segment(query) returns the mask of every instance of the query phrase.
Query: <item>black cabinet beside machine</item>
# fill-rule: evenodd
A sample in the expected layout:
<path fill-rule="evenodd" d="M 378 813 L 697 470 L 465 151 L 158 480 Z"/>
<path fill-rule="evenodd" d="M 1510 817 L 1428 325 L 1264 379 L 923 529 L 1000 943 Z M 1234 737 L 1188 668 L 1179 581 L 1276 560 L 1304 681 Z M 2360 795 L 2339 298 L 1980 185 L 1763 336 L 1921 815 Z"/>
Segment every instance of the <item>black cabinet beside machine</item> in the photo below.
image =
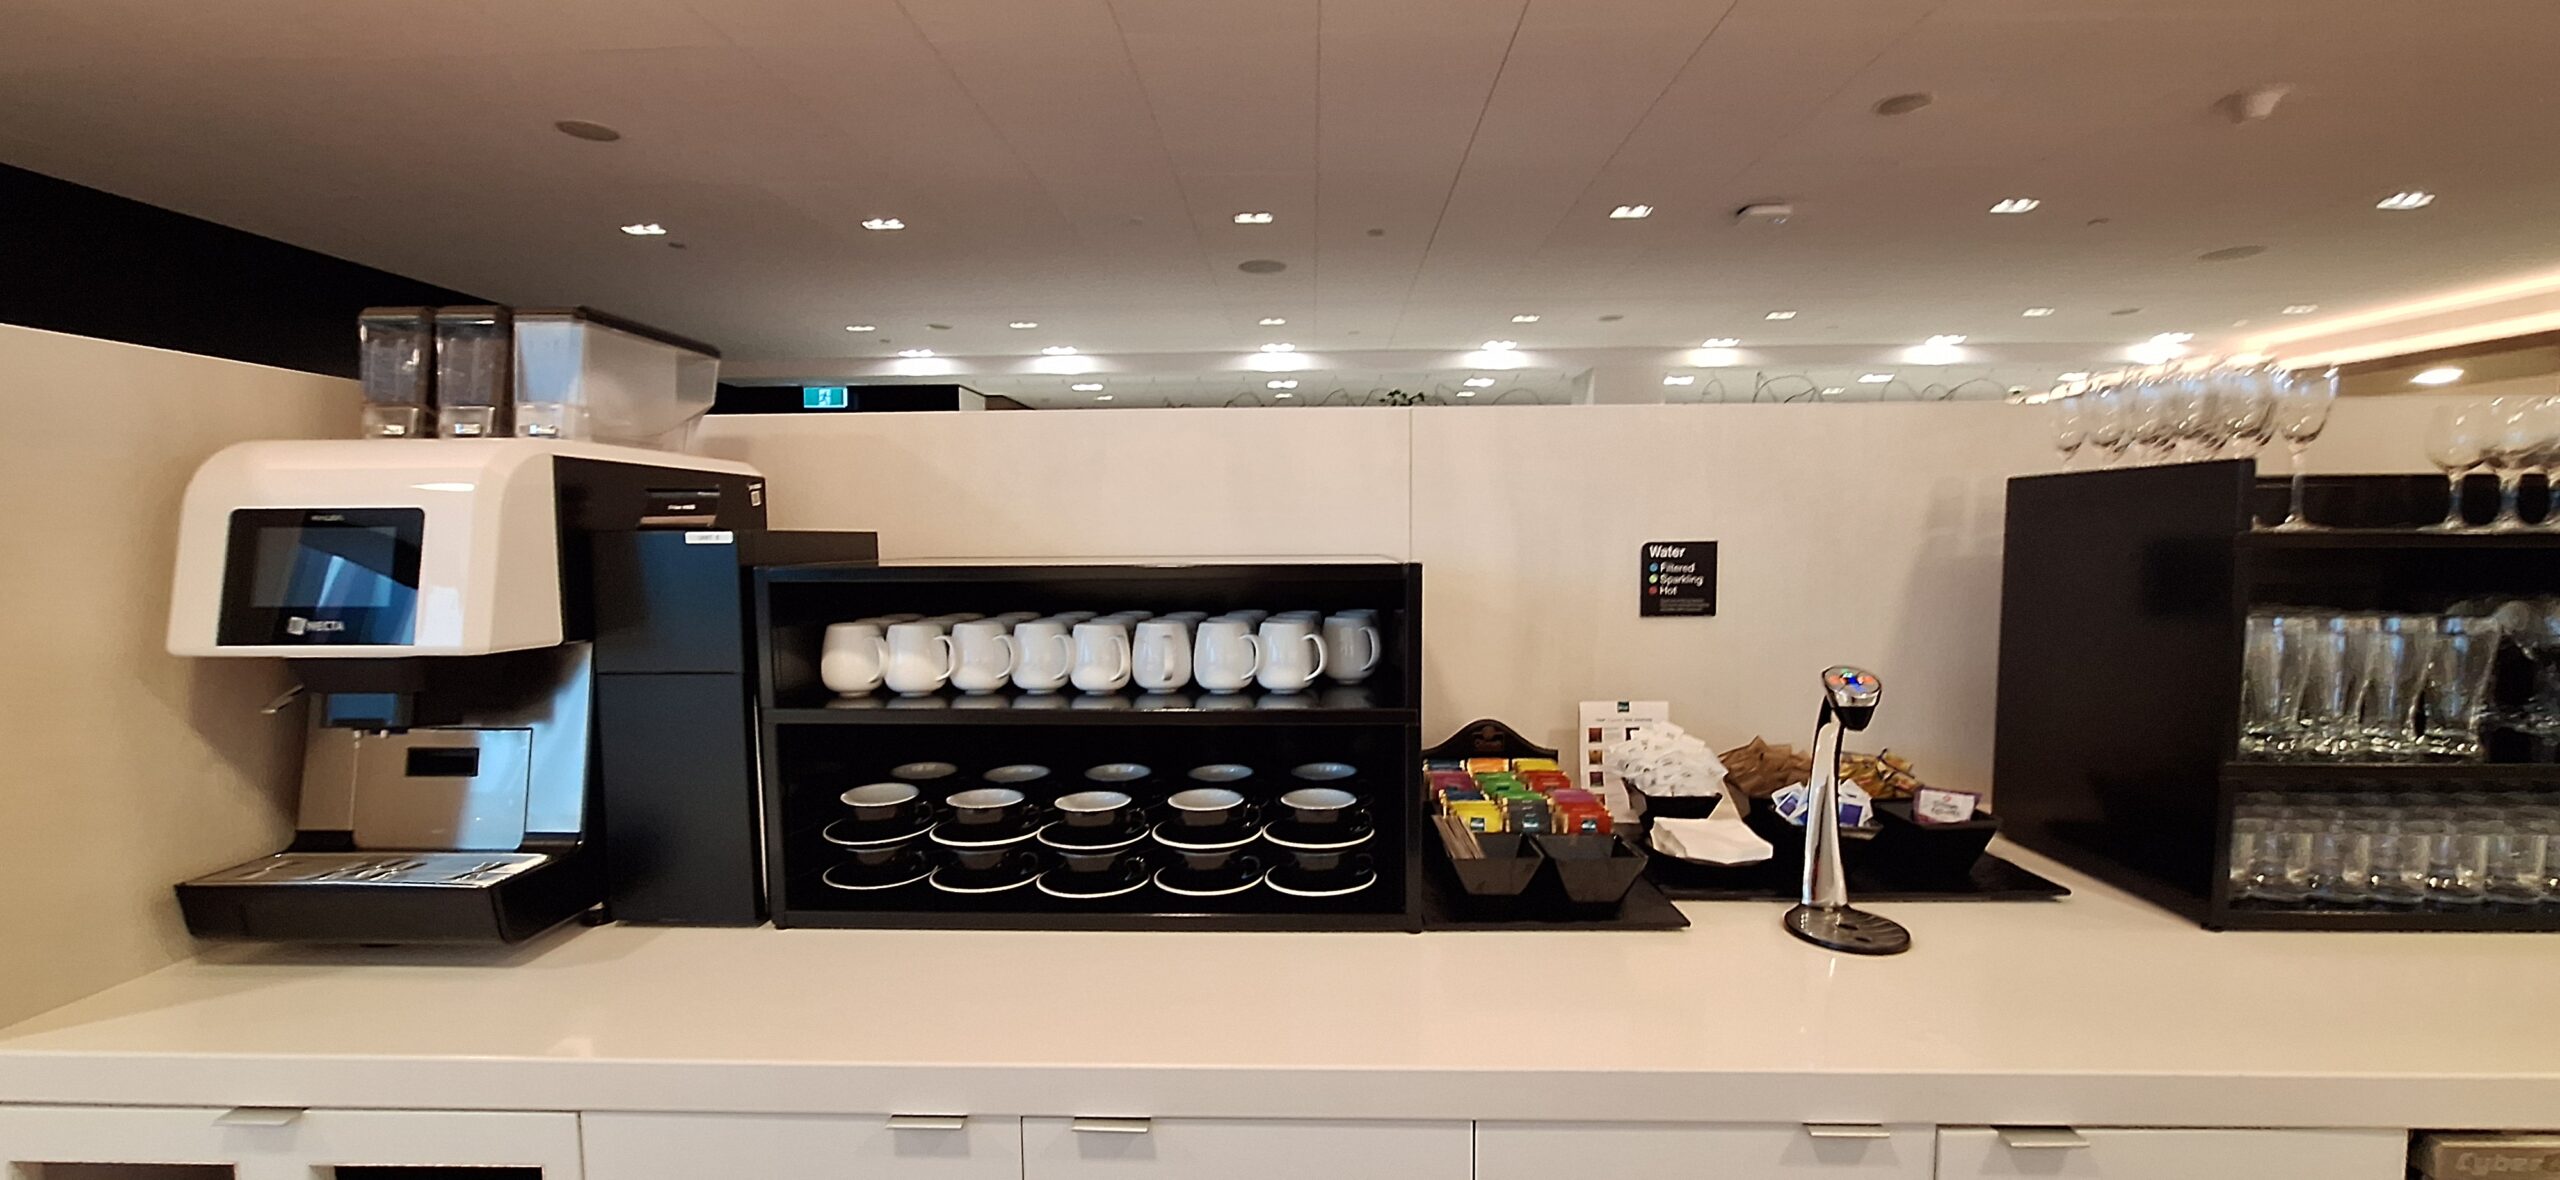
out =
<path fill-rule="evenodd" d="M 767 567 L 757 573 L 768 894 L 777 926 L 1162 930 L 1412 930 L 1419 929 L 1420 567 L 1386 562 L 1115 565 L 916 565 Z M 1112 897 L 1056 897 L 1027 880 L 978 893 L 947 890 L 922 877 L 864 889 L 831 872 L 852 864 L 861 850 L 841 841 L 850 787 L 911 780 L 946 818 L 952 794 L 1009 783 L 1042 808 L 1075 791 L 1106 787 L 1126 793 L 1157 822 L 1171 793 L 1205 785 L 1194 769 L 1227 767 L 1221 780 L 1270 818 L 1288 790 L 1317 785 L 1349 790 L 1369 817 L 1369 833 L 1351 853 L 1374 867 L 1374 880 L 1342 896 L 1303 896 L 1261 884 L 1214 896 L 1169 892 L 1153 872 L 1182 858 L 1143 835 L 1129 846 L 1151 875 Z M 836 695 L 820 681 L 826 628 L 870 616 L 1138 611 L 1214 613 L 1245 609 L 1375 612 L 1380 641 L 1376 670 L 1357 686 L 1321 683 L 1305 693 L 1203 692 L 1028 693 L 1010 686 L 993 692 Z M 1237 851 L 1267 871 L 1295 855 L 1262 833 Z M 1033 839 L 1022 846 L 1038 865 L 1056 868 L 1062 855 Z M 914 846 L 944 865 L 957 853 L 917 832 Z M 1321 762 L 1340 777 L 1315 783 L 1292 772 Z M 1100 783 L 1085 774 L 1106 765 L 1126 777 Z"/>
<path fill-rule="evenodd" d="M 2560 800 L 2560 764 L 2494 746 L 2486 761 L 2265 761 L 2240 756 L 2245 632 L 2253 608 L 2435 613 L 2460 602 L 2549 595 L 2560 588 L 2560 532 L 2426 532 L 2445 509 L 2445 482 L 2425 476 L 2335 476 L 2310 481 L 2306 516 L 2332 528 L 2292 533 L 2253 527 L 2282 515 L 2282 481 L 2258 480 L 2250 462 L 2226 461 L 2016 477 L 2008 485 L 1995 769 L 1996 799 L 2009 837 L 2216 929 L 2560 930 L 2560 905 L 2268 905 L 2237 895 L 2233 859 L 2234 822 L 2245 795 L 2325 807 L 2360 793 L 2419 799 L 2477 790 Z"/>

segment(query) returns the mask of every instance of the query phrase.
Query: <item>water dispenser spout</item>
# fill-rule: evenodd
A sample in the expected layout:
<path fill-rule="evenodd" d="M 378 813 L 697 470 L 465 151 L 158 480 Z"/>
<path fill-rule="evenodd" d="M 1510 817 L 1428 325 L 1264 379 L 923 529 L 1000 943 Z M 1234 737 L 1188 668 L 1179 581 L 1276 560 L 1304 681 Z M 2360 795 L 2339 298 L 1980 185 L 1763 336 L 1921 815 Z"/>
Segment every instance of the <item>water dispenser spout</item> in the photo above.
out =
<path fill-rule="evenodd" d="M 1822 673 L 1823 697 L 1812 746 L 1812 776 L 1808 785 L 1803 883 L 1800 903 L 1785 915 L 1784 926 L 1797 937 L 1829 949 L 1864 955 L 1893 955 L 1910 949 L 1910 934 L 1899 922 L 1850 907 L 1840 847 L 1839 814 L 1839 764 L 1845 732 L 1863 730 L 1870 722 L 1881 696 L 1881 682 L 1872 672 L 1849 666 L 1833 666 Z"/>

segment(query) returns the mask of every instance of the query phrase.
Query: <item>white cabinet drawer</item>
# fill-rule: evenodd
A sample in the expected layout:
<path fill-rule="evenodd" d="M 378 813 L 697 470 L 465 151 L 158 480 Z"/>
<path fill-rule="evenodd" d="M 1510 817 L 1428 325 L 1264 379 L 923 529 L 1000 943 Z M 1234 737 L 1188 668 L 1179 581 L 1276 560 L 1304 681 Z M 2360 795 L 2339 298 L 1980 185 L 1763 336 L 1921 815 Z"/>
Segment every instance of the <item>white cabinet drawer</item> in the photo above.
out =
<path fill-rule="evenodd" d="M 324 1180 L 339 1166 L 539 1167 L 544 1180 L 581 1180 L 577 1116 L 569 1113 L 307 1110 L 295 1108 L 238 1108 L 0 1106 L 0 1176 L 11 1166 L 50 1163 L 189 1164 L 227 1165 L 243 1180 Z"/>
<path fill-rule="evenodd" d="M 1937 1177 L 1941 1180 L 2014 1177 L 2050 1177 L 2110 1180 L 2403 1180 L 2406 1174 L 2406 1135 L 2396 1131 L 2296 1130 L 2184 1130 L 1949 1127 L 1938 1135 Z"/>
<path fill-rule="evenodd" d="M 1853 1125 L 1518 1122 L 1480 1122 L 1476 1129 L 1476 1180 L 1548 1180 L 1585 1175 L 1604 1175 L 1611 1180 L 1770 1180 L 1837 1176 L 1847 1180 L 1929 1180 L 1932 1168 L 1932 1128 L 1925 1125 L 1863 1126 Z"/>
<path fill-rule="evenodd" d="M 1175 1180 L 1472 1180 L 1472 1125 L 1465 1121 L 1145 1119 L 1024 1118 L 1022 1180 L 1118 1180 L 1122 1177 Z"/>
<path fill-rule="evenodd" d="M 715 1115 L 606 1112 L 581 1116 L 588 1180 L 908 1180 L 1018 1180 L 1022 1176 L 1020 1121 L 1010 1117 L 850 1115 Z"/>

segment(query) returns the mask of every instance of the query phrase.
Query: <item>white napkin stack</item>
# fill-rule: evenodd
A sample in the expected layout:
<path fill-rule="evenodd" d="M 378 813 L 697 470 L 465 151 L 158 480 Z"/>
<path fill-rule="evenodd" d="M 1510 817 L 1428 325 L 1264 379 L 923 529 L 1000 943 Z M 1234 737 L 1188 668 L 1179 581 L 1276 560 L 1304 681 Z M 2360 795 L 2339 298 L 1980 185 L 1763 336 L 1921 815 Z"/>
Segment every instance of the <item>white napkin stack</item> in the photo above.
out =
<path fill-rule="evenodd" d="M 1666 722 L 1637 730 L 1626 739 L 1603 750 L 1608 769 L 1645 795 L 1658 797 L 1723 795 L 1726 771 L 1711 747 L 1675 724 Z"/>
<path fill-rule="evenodd" d="M 1733 809 L 1721 807 L 1705 819 L 1655 819 L 1649 840 L 1656 851 L 1679 859 L 1728 866 L 1759 863 L 1771 859 L 1773 847 L 1750 828 Z"/>

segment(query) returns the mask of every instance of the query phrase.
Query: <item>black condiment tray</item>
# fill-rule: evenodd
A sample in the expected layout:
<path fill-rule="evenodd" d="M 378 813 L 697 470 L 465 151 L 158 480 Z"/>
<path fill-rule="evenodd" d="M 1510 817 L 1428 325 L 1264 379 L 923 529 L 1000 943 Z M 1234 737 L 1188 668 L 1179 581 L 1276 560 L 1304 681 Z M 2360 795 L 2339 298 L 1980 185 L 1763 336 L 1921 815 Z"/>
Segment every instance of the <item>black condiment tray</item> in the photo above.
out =
<path fill-rule="evenodd" d="M 1919 884 L 1886 878 L 1863 866 L 1848 869 L 1849 895 L 1857 902 L 1986 901 L 2042 901 L 2068 896 L 2068 888 L 1988 852 L 1977 858 L 1966 877 Z M 1801 874 L 1797 864 L 1784 858 L 1749 866 L 1719 867 L 1683 861 L 1656 853 L 1649 862 L 1645 873 L 1667 898 L 1679 900 L 1734 901 L 1795 901 L 1801 894 Z"/>

